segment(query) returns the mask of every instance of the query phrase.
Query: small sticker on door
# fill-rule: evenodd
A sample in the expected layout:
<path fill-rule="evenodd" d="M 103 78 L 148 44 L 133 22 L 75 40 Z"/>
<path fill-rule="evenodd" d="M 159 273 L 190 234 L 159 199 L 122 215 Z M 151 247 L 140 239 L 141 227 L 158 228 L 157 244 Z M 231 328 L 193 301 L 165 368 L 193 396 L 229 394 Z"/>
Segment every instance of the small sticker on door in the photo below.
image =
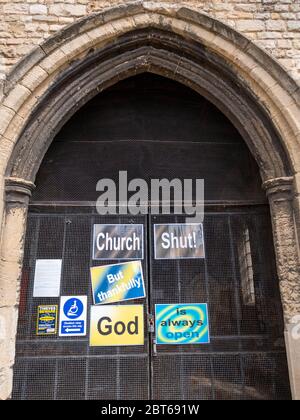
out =
<path fill-rule="evenodd" d="M 58 305 L 40 305 L 39 307 L 38 305 L 37 322 L 37 329 L 36 334 L 39 336 L 44 336 L 53 335 L 57 334 L 57 327 L 58 309 Z"/>

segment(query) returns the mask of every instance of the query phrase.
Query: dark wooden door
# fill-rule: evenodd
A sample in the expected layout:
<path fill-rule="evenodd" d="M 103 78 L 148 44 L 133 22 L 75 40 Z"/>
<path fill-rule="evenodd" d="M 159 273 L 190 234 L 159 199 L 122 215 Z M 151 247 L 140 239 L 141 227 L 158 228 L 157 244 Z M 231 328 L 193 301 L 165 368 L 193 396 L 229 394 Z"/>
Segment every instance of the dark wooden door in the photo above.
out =
<path fill-rule="evenodd" d="M 46 155 L 36 179 L 37 186 L 30 205 L 20 301 L 13 398 L 20 399 L 289 399 L 290 395 L 286 356 L 284 343 L 282 310 L 273 247 L 269 208 L 262 190 L 258 167 L 241 136 L 220 111 L 207 101 L 185 87 L 155 76 L 145 75 L 125 81 L 104 92 L 89 103 L 70 120 L 57 136 Z M 92 259 L 92 228 L 95 223 L 130 224 L 143 224 L 145 233 L 143 269 L 147 288 L 147 298 L 143 301 L 145 316 L 145 342 L 143 347 L 112 347 L 90 348 L 88 337 L 78 338 L 36 337 L 37 306 L 43 304 L 59 304 L 59 298 L 47 299 L 33 298 L 34 267 L 37 259 L 63 259 L 61 295 L 88 295 L 89 307 L 92 303 L 89 269 L 98 263 Z M 154 225 L 160 223 L 184 223 L 186 216 L 162 216 L 151 214 L 144 216 L 98 216 L 95 207 L 97 196 L 96 185 L 99 179 L 110 178 L 117 181 L 120 170 L 128 172 L 128 179 L 201 179 L 205 180 L 205 210 L 204 229 L 206 258 L 202 260 L 156 260 L 153 251 Z M 212 343 L 208 345 L 153 346 L 154 335 L 147 330 L 147 316 L 153 314 L 155 303 L 192 303 L 208 303 Z"/>

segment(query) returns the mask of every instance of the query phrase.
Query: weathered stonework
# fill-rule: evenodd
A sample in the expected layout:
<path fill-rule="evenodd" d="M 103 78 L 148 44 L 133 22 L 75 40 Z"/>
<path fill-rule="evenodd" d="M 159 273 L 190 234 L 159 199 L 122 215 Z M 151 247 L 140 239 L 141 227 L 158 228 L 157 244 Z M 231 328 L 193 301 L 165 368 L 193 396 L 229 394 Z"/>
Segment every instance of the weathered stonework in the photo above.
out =
<path fill-rule="evenodd" d="M 293 191 L 292 186 L 293 178 L 279 178 L 281 179 L 270 180 L 264 184 L 270 204 L 272 219 L 275 250 L 277 254 L 277 270 L 279 278 L 281 292 L 282 298 L 282 302 L 287 323 L 289 323 L 296 314 L 300 314 L 300 268 L 298 254 L 298 247 L 296 230 L 294 229 L 293 200 Z"/>
<path fill-rule="evenodd" d="M 290 326 L 300 309 L 299 266 L 300 186 L 300 114 L 299 59 L 297 20 L 300 12 L 299 1 L 286 0 L 278 1 L 263 0 L 208 2 L 185 1 L 180 3 L 140 2 L 109 9 L 102 13 L 91 14 L 119 2 L 91 1 L 35 1 L 0 2 L 0 36 L 3 41 L 2 66 L 2 91 L 0 95 L 0 217 L 1 229 L 0 272 L 0 354 L 6 356 L 0 357 L 0 399 L 9 397 L 11 390 L 19 285 L 22 263 L 28 201 L 40 163 L 55 134 L 66 120 L 81 106 L 97 93 L 121 79 L 139 73 L 149 71 L 174 79 L 191 87 L 219 106 L 241 132 L 259 165 L 271 206 L 277 264 L 285 314 L 290 367 L 294 398 L 300 398 L 300 366 L 296 357 L 298 347 L 292 337 Z M 261 44 L 276 57 L 280 49 L 280 60 L 288 71 L 257 45 Z M 9 68 L 28 50 L 32 51 L 8 73 Z M 58 30 L 71 22 L 76 22 L 63 30 Z M 88 14 L 84 20 L 78 18 Z"/>
<path fill-rule="evenodd" d="M 25 240 L 27 211 L 29 199 L 34 186 L 30 183 L 25 182 L 20 182 L 20 180 L 13 179 L 7 182 L 6 207 L 6 224 L 7 228 L 3 233 L 2 240 L 4 245 L 1 249 L 0 272 L 1 272 L 0 289 L 0 395 L 0 399 L 6 398 L 10 395 L 12 387 L 12 368 L 14 363 L 15 349 L 15 336 L 17 327 L 19 295 L 20 289 L 20 274 L 22 267 L 24 240 Z"/>
<path fill-rule="evenodd" d="M 281 62 L 295 79 L 300 80 L 300 0 L 214 0 L 210 1 L 182 0 L 179 4 L 209 15 L 236 29 L 247 36 Z M 81 18 L 114 6 L 127 4 L 131 2 L 116 0 L 91 0 L 33 0 L 27 1 L 21 0 L 7 1 L 1 0 L 0 5 L 0 78 L 4 78 L 13 65 L 22 57 L 54 33 Z M 166 9 L 174 7 L 172 0 L 154 1 L 148 2 Z"/>

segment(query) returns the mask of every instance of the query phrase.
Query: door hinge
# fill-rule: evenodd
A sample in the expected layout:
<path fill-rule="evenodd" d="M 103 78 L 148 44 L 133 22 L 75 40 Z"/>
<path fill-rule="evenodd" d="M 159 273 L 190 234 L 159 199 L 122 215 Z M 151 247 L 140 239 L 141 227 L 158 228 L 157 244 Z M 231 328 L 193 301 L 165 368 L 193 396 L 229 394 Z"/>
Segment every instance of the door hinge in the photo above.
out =
<path fill-rule="evenodd" d="M 153 357 L 157 357 L 158 356 L 157 351 L 157 344 L 156 339 L 153 339 L 152 343 L 153 353 Z"/>

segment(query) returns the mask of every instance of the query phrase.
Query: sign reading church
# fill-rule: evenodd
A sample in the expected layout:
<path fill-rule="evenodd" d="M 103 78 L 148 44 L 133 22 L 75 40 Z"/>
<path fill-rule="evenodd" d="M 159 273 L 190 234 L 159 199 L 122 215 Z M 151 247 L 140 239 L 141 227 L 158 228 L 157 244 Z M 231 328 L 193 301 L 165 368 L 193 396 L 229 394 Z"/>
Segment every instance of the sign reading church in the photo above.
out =
<path fill-rule="evenodd" d="M 143 252 L 144 245 L 143 240 L 143 225 L 137 224 L 119 224 L 111 225 L 107 224 L 103 225 L 99 224 L 94 224 L 93 251 L 93 259 L 96 260 L 143 260 L 144 257 Z"/>

